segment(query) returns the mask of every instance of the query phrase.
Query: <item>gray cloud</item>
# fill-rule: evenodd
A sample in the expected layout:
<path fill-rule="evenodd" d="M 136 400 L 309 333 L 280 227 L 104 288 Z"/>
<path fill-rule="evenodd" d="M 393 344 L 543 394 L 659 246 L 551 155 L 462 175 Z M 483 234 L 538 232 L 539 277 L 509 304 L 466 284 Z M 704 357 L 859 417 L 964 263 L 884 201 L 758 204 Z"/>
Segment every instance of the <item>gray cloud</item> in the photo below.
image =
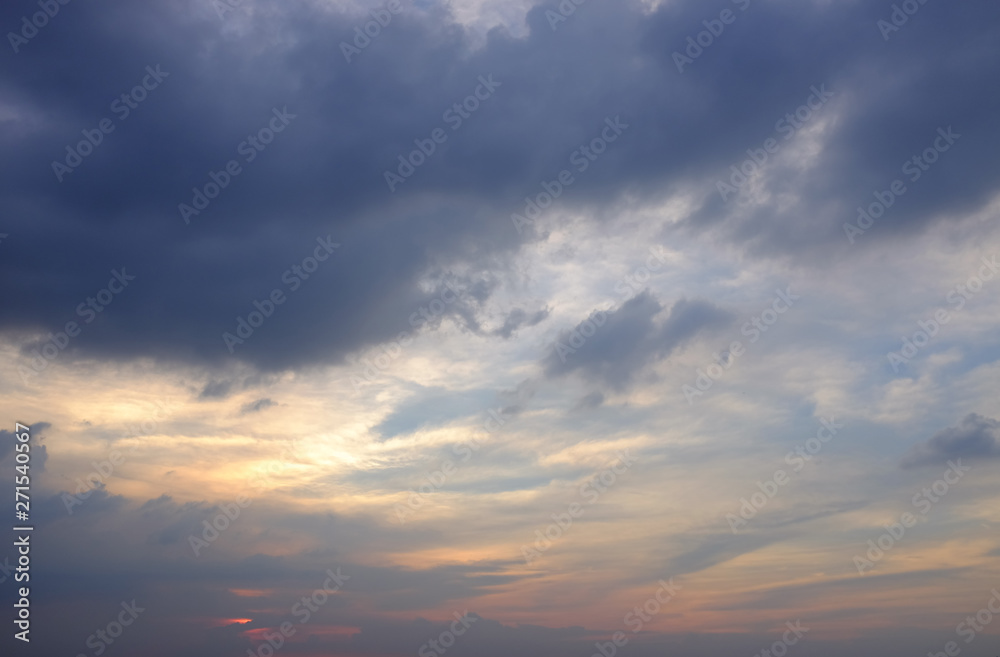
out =
<path fill-rule="evenodd" d="M 627 387 L 642 368 L 668 355 L 679 346 L 702 332 L 728 325 L 735 316 L 706 301 L 681 299 L 673 305 L 665 318 L 661 316 L 665 308 L 647 291 L 622 304 L 618 310 L 605 313 L 595 313 L 571 330 L 563 331 L 543 361 L 544 373 L 551 378 L 578 372 L 588 379 L 619 390 Z"/>
<path fill-rule="evenodd" d="M 971 412 L 957 426 L 941 430 L 925 442 L 914 445 L 901 460 L 902 467 L 907 469 L 928 465 L 938 465 L 950 460 L 960 458 L 1000 458 L 1000 422 Z"/>
<path fill-rule="evenodd" d="M 52 425 L 47 422 L 37 422 L 29 425 L 31 460 L 30 466 L 36 474 L 44 472 L 48 456 L 47 448 L 40 441 Z M 8 457 L 13 454 L 17 441 L 15 432 L 0 429 L 0 463 L 6 463 Z M 9 465 L 14 466 L 14 459 L 10 458 Z"/>
<path fill-rule="evenodd" d="M 221 380 L 223 381 L 211 381 L 206 383 L 199 396 L 200 399 L 205 399 L 224 398 L 229 395 L 233 385 L 232 381 Z"/>
<path fill-rule="evenodd" d="M 352 34 L 359 17 L 328 3 L 245 2 L 222 22 L 205 0 L 70 2 L 0 73 L 0 230 L 5 234 L 0 269 L 0 337 L 30 353 L 72 320 L 82 324 L 59 361 L 144 358 L 208 369 L 191 396 L 217 401 L 266 383 L 264 378 L 229 376 L 242 363 L 262 373 L 343 363 L 354 353 L 407 332 L 437 330 L 445 319 L 488 340 L 506 340 L 546 320 L 556 298 L 494 312 L 522 248 L 546 235 L 519 236 L 508 219 L 601 128 L 606 117 L 618 117 L 630 127 L 558 201 L 556 211 L 613 220 L 621 207 L 661 207 L 663 200 L 694 199 L 694 207 L 658 236 L 663 244 L 693 238 L 750 260 L 770 259 L 807 268 L 850 259 L 984 207 L 998 191 L 1000 3 L 929 3 L 887 44 L 874 26 L 888 8 L 873 2 L 757 2 L 681 75 L 671 59 L 710 14 L 700 2 L 588 2 L 553 34 L 541 4 L 528 13 L 523 39 L 496 28 L 479 44 L 441 4 L 413 3 L 353 64 L 345 64 L 338 43 Z M 375 546 L 389 555 L 453 545 L 443 529 L 388 527 L 375 517 L 276 510 L 260 499 L 198 560 L 185 539 L 218 509 L 207 502 L 178 503 L 169 493 L 143 503 L 99 488 L 69 517 L 59 495 L 48 495 L 40 480 L 35 518 L 46 531 L 32 576 L 39 618 L 63 618 L 58 632 L 39 633 L 39 654 L 75 654 L 124 598 L 156 603 L 114 650 L 154 656 L 244 654 L 255 645 L 236 624 L 207 629 L 199 620 L 254 617 L 253 628 L 268 626 L 321 581 L 324 570 L 341 562 L 354 578 L 316 622 L 361 627 L 354 637 L 316 636 L 302 649 L 317 654 L 411 654 L 443 625 L 407 617 L 445 604 L 461 606 L 536 576 L 501 560 L 408 569 L 357 564 Z M 539 364 L 548 379 L 577 375 L 589 385 L 580 408 L 601 406 L 605 393 L 635 385 L 647 367 L 733 318 L 709 301 L 682 300 L 669 307 L 647 293 L 623 304 L 566 360 L 551 352 Z M 819 119 L 831 118 L 821 133 L 796 136 L 803 160 L 776 160 L 756 178 L 758 202 L 721 202 L 714 183 L 775 132 L 775 123 L 822 83 L 836 94 Z M 597 628 L 507 627 L 486 618 L 453 655 L 589 655 Z M 667 563 L 679 572 L 698 572 L 760 548 L 831 512 L 761 515 L 745 538 L 703 533 Z M 387 412 L 376 430 L 386 438 L 468 417 L 498 403 L 495 391 L 427 388 Z M 900 175 L 900 167 L 948 125 L 964 136 L 849 252 L 841 224 Z M 450 480 L 448 490 L 484 493 L 535 488 L 582 473 L 550 467 L 497 441 L 476 458 L 488 475 Z M 945 585 L 962 572 L 944 570 L 768 590 L 733 601 L 734 609 L 805 606 L 823 595 L 878 591 L 880 586 Z M 473 92 L 480 75 L 493 75 L 502 85 L 426 162 L 392 194 L 382 175 L 442 122 L 442 111 Z M 170 76 L 60 184 L 50 166 L 109 114 L 109 104 L 158 63 Z M 285 106 L 296 117 L 189 226 L 176 209 L 237 154 L 237 146 Z M 907 468 L 958 457 L 997 456 L 997 421 L 973 415 L 914 448 L 902 461 Z M 760 634 L 658 637 L 629 647 L 635 656 L 749 654 L 774 639 L 763 627 Z M 878 629 L 877 640 L 833 644 L 809 639 L 802 655 L 918 654 L 940 636 Z M 400 491 L 422 480 L 426 462 L 301 485 L 291 493 L 336 504 L 328 485 L 370 484 L 367 490 Z M 577 418 L 604 433 L 646 435 L 649 409 L 606 408 Z M 231 354 L 222 339 L 276 290 L 288 297 Z M 86 305 L 122 267 L 136 279 L 87 323 Z M 285 279 L 327 237 L 342 245 L 294 288 Z M 535 397 L 536 381 L 499 395 L 505 412 L 522 412 Z M 460 297 L 423 324 L 410 319 L 445 294 L 449 283 Z M 16 29 L 31 2 L 0 5 L 0 24 Z M 693 463 L 713 455 L 671 445 L 672 454 Z M 264 600 L 234 595 L 232 590 L 269 589 Z M 260 393 L 242 412 L 260 411 L 271 401 Z M 0 433 L 0 460 L 11 455 L 8 433 Z M 47 452 L 39 445 L 33 464 L 42 472 Z M 9 606 L 13 588 L 2 588 L 0 602 Z"/>
<path fill-rule="evenodd" d="M 794 258 L 807 265 L 845 251 L 842 223 L 897 176 L 904 160 L 925 148 L 938 127 L 953 125 L 963 140 L 907 193 L 865 238 L 870 245 L 982 207 L 998 187 L 992 156 L 1000 147 L 995 81 L 1000 64 L 990 30 L 1000 18 L 1000 6 L 985 2 L 927 7 L 887 46 L 874 26 L 885 8 L 867 3 L 813 3 L 794 13 L 779 3 L 758 3 L 682 75 L 671 58 L 705 17 L 703 4 L 668 2 L 648 14 L 639 1 L 587 5 L 554 35 L 541 5 L 527 14 L 528 34 L 519 40 L 495 29 L 479 50 L 442 7 L 422 5 L 405 12 L 354 64 L 344 63 L 336 35 L 351 35 L 357 17 L 320 4 L 257 3 L 237 16 L 239 35 L 224 28 L 203 2 L 150 1 L 137 13 L 123 0 L 74 6 L 45 28 L 0 76 L 6 104 L 0 128 L 0 206 L 13 209 L 3 226 L 17 245 L 0 264 L 0 332 L 59 331 L 107 283 L 112 269 L 124 267 L 137 278 L 73 340 L 64 357 L 152 358 L 212 365 L 236 359 L 270 371 L 342 361 L 346 355 L 409 330 L 408 313 L 435 298 L 416 284 L 427 272 L 469 270 L 488 276 L 503 269 L 522 243 L 508 220 L 527 195 L 565 166 L 570 153 L 591 138 L 607 116 L 621 116 L 631 127 L 559 202 L 601 214 L 627 191 L 638 201 L 659 202 L 667 190 L 701 193 L 702 206 L 671 230 L 709 233 L 761 257 Z M 775 122 L 804 101 L 810 87 L 821 83 L 836 92 L 837 119 L 824 134 L 817 166 L 782 165 L 759 180 L 774 201 L 752 206 L 720 203 L 714 183 L 774 131 Z M 149 64 L 160 64 L 170 75 L 63 183 L 56 182 L 50 164 L 109 112 L 109 101 L 134 85 Z M 478 76 L 491 74 L 503 85 L 392 195 L 382 173 L 442 122 L 442 111 L 474 91 Z M 176 209 L 237 154 L 237 146 L 283 106 L 298 117 L 188 226 Z M 232 355 L 221 339 L 276 288 L 290 295 Z M 342 246 L 293 293 L 281 278 L 329 234 Z M 513 313 L 495 334 L 504 338 L 541 317 Z M 0 11 L 2 24 L 20 24 L 20 8 L 6 4 Z M 753 52 L 753 71 L 729 65 Z M 464 312 L 470 328 L 483 318 Z"/>
<path fill-rule="evenodd" d="M 248 403 L 241 407 L 241 414 L 247 414 L 259 412 L 278 404 L 269 398 L 263 398 L 252 402 Z"/>
<path fill-rule="evenodd" d="M 238 392 L 264 386 L 274 381 L 274 377 L 266 374 L 255 374 L 249 376 L 229 378 L 213 378 L 207 381 L 198 395 L 198 399 L 203 400 L 224 399 Z"/>
<path fill-rule="evenodd" d="M 521 328 L 534 326 L 545 320 L 550 315 L 550 310 L 546 308 L 529 314 L 526 310 L 518 308 L 511 311 L 505 319 L 503 325 L 494 331 L 494 334 L 506 339 L 512 337 L 517 330 Z"/>
<path fill-rule="evenodd" d="M 514 389 L 502 390 L 497 394 L 502 405 L 501 410 L 501 416 L 516 416 L 525 410 L 530 402 L 538 392 L 539 380 L 532 378 L 520 382 Z"/>

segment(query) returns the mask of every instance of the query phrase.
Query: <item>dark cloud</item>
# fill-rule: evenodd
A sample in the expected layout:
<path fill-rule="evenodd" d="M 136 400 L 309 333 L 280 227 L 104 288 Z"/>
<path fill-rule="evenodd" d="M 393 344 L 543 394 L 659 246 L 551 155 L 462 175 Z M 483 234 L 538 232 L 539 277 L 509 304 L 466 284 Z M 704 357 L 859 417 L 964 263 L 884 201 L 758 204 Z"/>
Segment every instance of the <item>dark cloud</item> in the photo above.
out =
<path fill-rule="evenodd" d="M 278 404 L 269 398 L 262 398 L 244 405 L 241 409 L 241 414 L 247 414 L 259 412 Z"/>
<path fill-rule="evenodd" d="M 846 249 L 842 223 L 900 174 L 902 162 L 928 146 L 938 127 L 953 126 L 962 138 L 864 237 L 873 242 L 982 207 L 998 186 L 993 157 L 1000 146 L 997 39 L 1000 6 L 990 2 L 929 5 L 887 44 L 875 26 L 887 8 L 873 3 L 811 3 L 792 13 L 781 3 L 756 3 L 681 75 L 672 58 L 707 16 L 700 2 L 670 2 L 649 15 L 638 1 L 587 4 L 553 35 L 542 6 L 529 12 L 525 39 L 494 29 L 479 50 L 444 9 L 424 6 L 403 13 L 351 65 L 345 62 L 338 43 L 352 33 L 357 18 L 322 4 L 259 3 L 221 20 L 204 2 L 151 1 L 138 10 L 124 0 L 68 6 L 0 72 L 5 101 L 0 128 L 0 199 L 10 250 L 0 264 L 0 329 L 13 336 L 28 330 L 56 331 L 87 316 L 76 311 L 123 269 L 136 279 L 87 325 L 62 356 L 146 357 L 210 364 L 236 359 L 270 370 L 342 361 L 347 354 L 410 330 L 409 313 L 435 298 L 416 282 L 431 271 L 471 271 L 467 283 L 505 268 L 521 242 L 508 217 L 523 206 L 523 198 L 568 165 L 569 154 L 601 131 L 605 118 L 618 116 L 630 126 L 558 201 L 568 207 L 609 208 L 626 191 L 637 200 L 657 201 L 666 193 L 695 191 L 704 203 L 675 230 L 710 232 L 758 253 L 816 262 L 816 255 Z M 804 102 L 811 86 L 823 84 L 836 93 L 816 165 L 777 164 L 757 181 L 770 200 L 757 205 L 721 204 L 714 183 L 775 131 L 775 122 Z M 184 225 L 177 208 L 237 154 L 237 147 L 284 106 L 296 117 L 192 223 Z M 143 79 L 146 66 L 159 64 L 170 75 L 60 184 L 50 165 L 111 112 L 109 103 Z M 382 174 L 439 126 L 450 138 L 392 194 Z M 442 111 L 474 92 L 480 76 L 492 75 L 501 84 L 457 132 L 442 122 Z M 288 297 L 232 354 L 222 340 L 277 288 Z M 341 245 L 294 291 L 282 278 L 328 237 Z M 496 332 L 502 338 L 542 316 L 514 312 Z M 23 7 L 11 2 L 0 8 L 0 23 L 19 26 Z M 484 322 L 466 309 L 468 326 Z"/>
<path fill-rule="evenodd" d="M 506 318 L 502 326 L 495 330 L 493 334 L 506 339 L 510 339 L 519 328 L 534 326 L 545 320 L 550 315 L 550 310 L 546 308 L 529 314 L 526 310 L 518 308 L 511 311 Z"/>
<path fill-rule="evenodd" d="M 940 465 L 949 460 L 960 458 L 972 459 L 979 458 L 1000 458 L 1000 422 L 971 412 L 957 426 L 941 430 L 925 442 L 915 445 L 902 459 L 901 464 L 903 468 L 914 468 L 927 465 Z"/>
<path fill-rule="evenodd" d="M 681 299 L 674 304 L 666 315 L 662 316 L 664 308 L 647 290 L 611 312 L 596 312 L 573 329 L 562 332 L 543 363 L 546 375 L 551 378 L 579 371 L 588 380 L 602 383 L 618 390 L 627 387 L 642 368 L 668 355 L 679 346 L 702 332 L 728 325 L 735 316 L 706 301 Z"/>
<path fill-rule="evenodd" d="M 198 396 L 200 400 L 224 399 L 240 391 L 248 390 L 267 385 L 275 380 L 274 376 L 261 374 L 255 374 L 251 376 L 227 378 L 211 379 L 205 383 Z"/>
<path fill-rule="evenodd" d="M 142 622 L 129 629 L 128 637 L 149 654 L 243 654 L 254 644 L 237 630 L 274 626 L 290 617 L 293 605 L 322 584 L 331 568 L 349 576 L 340 595 L 332 597 L 296 639 L 300 642 L 310 631 L 322 631 L 326 625 L 379 626 L 402 642 L 419 635 L 396 625 L 397 621 L 379 618 L 379 612 L 392 611 L 414 618 L 418 610 L 446 605 L 462 611 L 470 600 L 516 584 L 525 576 L 510 573 L 510 561 L 448 563 L 422 569 L 368 564 L 351 556 L 366 551 L 371 540 L 397 542 L 401 549 L 413 545 L 418 532 L 381 528 L 370 519 L 325 513 L 298 515 L 256 500 L 197 558 L 192 555 L 187 536 L 203 531 L 202 521 L 219 514 L 221 507 L 203 502 L 178 504 L 169 494 L 143 501 L 118 497 L 116 504 L 109 504 L 106 496 L 86 501 L 72 516 L 66 514 L 58 495 L 46 502 L 44 526 L 50 542 L 32 549 L 32 591 L 37 592 L 41 614 L 77 609 L 60 633 L 45 633 L 37 638 L 42 654 L 76 653 L 94 628 L 107 626 L 122 601 L 135 600 L 149 611 Z M 292 550 L 279 557 L 256 553 L 254 548 L 276 540 L 292 546 L 305 537 L 314 548 Z M 207 630 L 216 619 L 252 618 L 253 624 L 245 628 L 227 626 L 229 630 Z M 232 589 L 267 589 L 266 598 L 235 596 Z M 358 650 L 335 642 L 325 654 L 358 654 Z M 0 603 L 12 604 L 13 588 L 0 588 Z M 420 628 L 434 629 L 438 622 L 411 621 Z M 428 633 L 413 649 L 431 637 Z"/>
<path fill-rule="evenodd" d="M 83 495 L 72 497 L 78 487 L 74 486 L 72 491 L 62 491 L 57 494 L 41 499 L 37 505 L 33 517 L 37 524 L 44 525 L 58 521 L 70 516 L 95 518 L 111 512 L 117 511 L 127 506 L 127 500 L 123 496 L 110 494 L 103 483 L 98 483 L 89 491 L 83 491 Z"/>
<path fill-rule="evenodd" d="M 877 31 L 888 2 L 756 2 L 681 74 L 672 58 L 718 9 L 692 0 L 664 2 L 654 11 L 638 0 L 585 3 L 553 34 L 543 5 L 528 12 L 524 39 L 496 28 L 479 44 L 440 5 L 412 4 L 349 65 L 339 43 L 351 37 L 360 17 L 325 3 L 243 2 L 222 20 L 205 0 L 71 2 L 0 69 L 0 261 L 0 335 L 31 357 L 75 320 L 83 329 L 58 356 L 60 361 L 147 358 L 211 369 L 190 394 L 209 403 L 268 384 L 270 372 L 340 363 L 372 345 L 439 328 L 446 320 L 487 340 L 505 340 L 546 320 L 556 298 L 496 309 L 526 243 L 509 218 L 569 164 L 569 156 L 616 118 L 629 127 L 560 197 L 557 210 L 613 219 L 622 205 L 659 207 L 666 198 L 694 199 L 695 208 L 665 231 L 663 243 L 692 235 L 747 258 L 788 259 L 807 267 L 850 255 L 841 225 L 900 175 L 901 164 L 930 145 L 941 127 L 963 136 L 868 232 L 857 250 L 876 248 L 979 209 L 996 196 L 1000 145 L 1000 4 L 987 0 L 927 4 L 887 43 Z M 179 503 L 169 493 L 144 502 L 112 494 L 102 485 L 68 515 L 64 497 L 42 486 L 33 518 L 46 533 L 33 552 L 32 584 L 39 618 L 61 618 L 59 631 L 38 633 L 38 654 L 79 654 L 93 629 L 107 626 L 121 601 L 136 598 L 151 610 L 114 648 L 120 655 L 241 655 L 258 646 L 233 622 L 206 628 L 205 620 L 253 617 L 252 628 L 272 627 L 338 563 L 353 577 L 315 622 L 362 628 L 351 638 L 318 633 L 286 654 L 412 654 L 445 624 L 412 617 L 448 605 L 458 609 L 536 576 L 501 560 L 408 568 L 372 565 L 371 546 L 396 555 L 450 545 L 441 530 L 392 526 L 372 516 L 297 512 L 258 500 L 199 559 L 192 556 L 187 537 L 221 509 L 219 501 Z M 546 378 L 580 376 L 589 386 L 579 408 L 598 408 L 608 392 L 634 386 L 645 368 L 734 318 L 708 301 L 683 299 L 669 308 L 646 292 L 614 311 L 570 354 L 549 353 L 540 364 Z M 496 409 L 515 416 L 532 402 L 538 383 L 531 378 L 512 391 L 421 389 L 386 413 L 374 430 L 385 439 Z M 579 655 L 592 653 L 595 628 L 509 627 L 482 617 L 450 655 Z M 760 516 L 746 535 L 701 534 L 666 562 L 677 572 L 698 572 L 792 536 L 806 523 L 848 508 Z M 714 185 L 777 131 L 775 124 L 821 84 L 835 94 L 807 127 L 824 130 L 798 136 L 755 179 L 751 202 L 722 201 Z M 581 475 L 567 466 L 550 467 L 497 441 L 478 457 L 489 476 L 448 481 L 448 490 L 492 493 L 535 488 Z M 950 584 L 958 569 L 767 588 L 733 603 L 734 609 L 804 606 L 825 594 Z M 903 467 L 999 454 L 997 421 L 973 414 L 910 451 Z M 111 113 L 111 103 L 159 65 L 168 76 L 60 183 L 50 167 Z M 631 644 L 634 656 L 749 654 L 775 639 L 769 628 L 758 635 L 676 635 Z M 367 470 L 293 488 L 303 499 L 338 503 L 337 487 L 361 482 L 394 493 L 422 480 L 427 463 Z M 832 645 L 810 638 L 802 655 L 918 654 L 941 637 L 880 628 L 875 641 Z M 382 174 L 440 126 L 449 137 L 393 194 Z M 606 434 L 649 435 L 642 409 L 607 408 L 579 418 Z M 234 158 L 243 168 L 189 225 L 177 211 Z M 443 123 L 442 111 L 473 93 L 483 75 L 500 84 L 456 132 Z M 251 163 L 236 148 L 278 115 L 293 116 Z M 35 1 L 0 5 L 0 23 L 16 31 Z M 255 413 L 274 403 L 261 391 L 240 412 Z M 0 461 L 11 459 L 10 434 L 0 429 Z M 32 467 L 45 470 L 46 446 L 36 445 Z M 233 590 L 269 589 L 264 600 L 233 594 Z M 261 376 L 231 376 L 243 363 Z M 12 587 L 1 588 L 0 603 L 11 605 Z M 801 144 L 802 159 L 781 159 Z"/>
<path fill-rule="evenodd" d="M 522 381 L 515 388 L 500 391 L 499 396 L 502 406 L 499 414 L 505 418 L 509 416 L 516 416 L 525 410 L 530 402 L 538 392 L 539 386 L 539 381 L 533 378 Z"/>
<path fill-rule="evenodd" d="M 211 381 L 206 384 L 199 395 L 200 399 L 224 398 L 228 396 L 233 385 L 233 381 Z"/>
<path fill-rule="evenodd" d="M 29 442 L 31 459 L 30 466 L 36 474 L 44 472 L 48 457 L 47 447 L 40 442 L 44 437 L 44 433 L 51 428 L 51 424 L 47 422 L 37 422 L 28 425 L 30 438 Z M 17 441 L 15 432 L 0 429 L 0 463 L 13 467 L 14 461 L 13 455 Z M 8 463 L 6 458 L 11 457 Z"/>

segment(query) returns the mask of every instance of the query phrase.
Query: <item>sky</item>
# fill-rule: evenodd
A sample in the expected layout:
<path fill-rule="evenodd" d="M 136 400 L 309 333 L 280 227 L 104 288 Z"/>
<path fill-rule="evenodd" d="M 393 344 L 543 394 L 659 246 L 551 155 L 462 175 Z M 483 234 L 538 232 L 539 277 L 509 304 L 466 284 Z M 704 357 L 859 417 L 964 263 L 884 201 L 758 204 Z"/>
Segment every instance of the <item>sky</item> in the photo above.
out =
<path fill-rule="evenodd" d="M 0 476 L 7 491 L 29 476 L 30 517 L 17 521 L 12 499 L 0 551 L 4 654 L 49 656 L 448 657 L 991 656 L 1000 653 L 1000 227 L 1000 92 L 1000 4 L 986 0 L 714 0 L 376 0 L 103 0 L 13 0 L 0 14 L 0 399 Z"/>

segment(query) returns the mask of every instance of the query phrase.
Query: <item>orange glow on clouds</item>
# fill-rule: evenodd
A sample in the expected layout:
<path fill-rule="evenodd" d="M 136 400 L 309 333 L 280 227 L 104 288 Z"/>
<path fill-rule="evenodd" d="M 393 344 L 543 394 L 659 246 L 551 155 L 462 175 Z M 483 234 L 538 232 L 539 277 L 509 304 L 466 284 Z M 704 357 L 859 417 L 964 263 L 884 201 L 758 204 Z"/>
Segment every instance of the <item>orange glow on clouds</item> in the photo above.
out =
<path fill-rule="evenodd" d="M 247 589 L 228 589 L 229 592 L 240 597 L 266 597 L 270 592 L 269 590 Z"/>
<path fill-rule="evenodd" d="M 237 624 L 246 624 L 252 622 L 252 619 L 246 618 L 222 618 L 218 619 L 211 619 L 208 624 L 212 627 L 222 627 Z"/>

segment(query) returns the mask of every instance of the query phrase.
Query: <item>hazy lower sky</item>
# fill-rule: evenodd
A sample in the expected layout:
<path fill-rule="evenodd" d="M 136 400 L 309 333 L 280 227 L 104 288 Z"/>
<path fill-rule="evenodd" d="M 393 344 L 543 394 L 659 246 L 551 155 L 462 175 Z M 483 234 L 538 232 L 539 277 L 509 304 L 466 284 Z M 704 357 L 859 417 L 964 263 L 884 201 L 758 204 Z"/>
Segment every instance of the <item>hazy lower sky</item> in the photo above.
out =
<path fill-rule="evenodd" d="M 448 657 L 992 656 L 1000 652 L 1000 227 L 1000 5 L 993 1 L 743 0 L 598 0 L 526 1 L 11 0 L 0 14 L 0 397 L 0 491 L 15 490 L 17 422 L 31 427 L 31 643 L 15 640 L 17 533 L 3 528 L 0 573 L 6 655 L 144 657 Z"/>

